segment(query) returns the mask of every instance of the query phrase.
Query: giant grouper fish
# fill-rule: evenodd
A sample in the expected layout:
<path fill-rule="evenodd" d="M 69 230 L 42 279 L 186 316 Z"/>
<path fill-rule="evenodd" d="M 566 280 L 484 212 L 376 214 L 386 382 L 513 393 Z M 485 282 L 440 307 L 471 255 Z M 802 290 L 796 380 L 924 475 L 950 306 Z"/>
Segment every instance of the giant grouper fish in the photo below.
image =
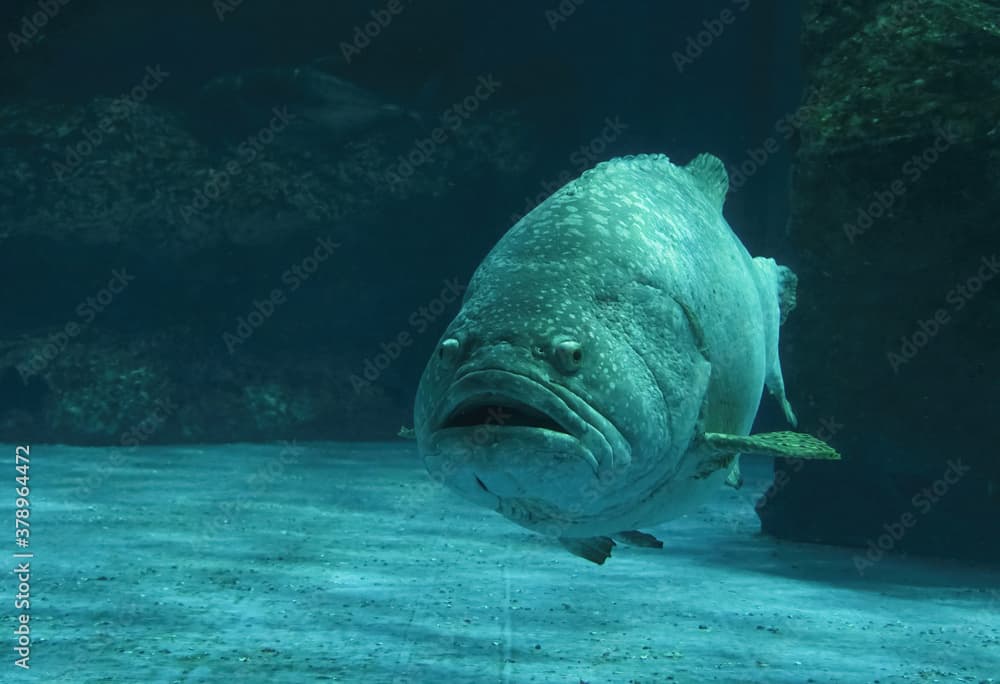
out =
<path fill-rule="evenodd" d="M 766 384 L 793 426 L 797 420 L 787 399 L 778 354 L 779 327 L 794 306 L 797 278 L 770 258 L 752 258 L 722 215 L 729 177 L 721 160 L 705 153 L 682 167 L 662 155 L 642 155 L 605 161 L 567 184 L 516 223 L 491 250 L 470 280 L 459 313 L 447 327 L 425 369 L 416 394 L 413 435 L 430 475 L 451 489 L 525 527 L 556 538 L 573 553 L 602 564 L 617 540 L 637 545 L 662 547 L 660 540 L 638 530 L 690 512 L 725 484 L 739 486 L 739 453 L 759 453 L 792 458 L 838 459 L 840 454 L 818 439 L 790 431 L 748 436 Z"/>

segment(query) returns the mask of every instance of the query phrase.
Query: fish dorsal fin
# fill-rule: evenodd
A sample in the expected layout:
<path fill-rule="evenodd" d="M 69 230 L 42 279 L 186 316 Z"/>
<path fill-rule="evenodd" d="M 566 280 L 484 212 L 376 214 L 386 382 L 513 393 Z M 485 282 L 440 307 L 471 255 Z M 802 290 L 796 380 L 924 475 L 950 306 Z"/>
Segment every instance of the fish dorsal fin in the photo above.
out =
<path fill-rule="evenodd" d="M 803 433 L 784 431 L 751 435 L 737 435 L 717 433 L 705 433 L 704 440 L 714 450 L 721 453 L 750 453 L 777 457 L 822 460 L 838 460 L 842 457 L 836 450 L 818 438 Z"/>
<path fill-rule="evenodd" d="M 706 195 L 721 209 L 729 189 L 729 177 L 724 163 L 717 157 L 708 153 L 703 153 L 696 157 L 684 167 L 694 178 Z"/>

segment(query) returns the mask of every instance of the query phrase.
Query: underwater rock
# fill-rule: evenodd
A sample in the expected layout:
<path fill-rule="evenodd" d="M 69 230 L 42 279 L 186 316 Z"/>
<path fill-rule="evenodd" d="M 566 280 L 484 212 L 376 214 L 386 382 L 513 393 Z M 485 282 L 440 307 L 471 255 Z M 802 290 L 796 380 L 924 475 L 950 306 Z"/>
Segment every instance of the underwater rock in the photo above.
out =
<path fill-rule="evenodd" d="M 327 353 L 324 357 L 293 353 L 228 355 L 222 346 L 209 344 L 185 326 L 130 335 L 97 330 L 87 331 L 41 362 L 31 363 L 52 341 L 51 335 L 26 335 L 15 342 L 0 342 L 0 388 L 6 390 L 0 412 L 0 429 L 25 441 L 50 441 L 130 447 L 146 444 L 188 442 L 229 442 L 250 440 L 356 438 L 378 434 L 388 439 L 407 414 L 407 407 L 396 405 L 377 385 L 355 393 L 349 378 L 356 362 L 348 356 Z"/>
<path fill-rule="evenodd" d="M 809 391 L 808 408 L 800 406 L 803 422 L 842 451 L 845 460 L 832 469 L 824 464 L 778 460 L 774 485 L 757 506 L 764 531 L 789 539 L 859 546 L 858 569 L 889 553 L 914 552 L 1000 561 L 1000 461 L 997 457 L 997 417 L 1000 411 L 996 380 L 1000 375 L 1000 239 L 995 226 L 1000 210 L 1000 87 L 1000 16 L 990 2 L 883 2 L 811 0 L 805 6 L 805 98 L 795 117 L 800 126 L 793 180 L 790 262 L 802 278 L 799 306 L 786 334 L 786 381 Z"/>
<path fill-rule="evenodd" d="M 413 138 L 393 139 L 375 133 L 349 142 L 334 155 L 318 155 L 311 145 L 286 134 L 297 125 L 296 114 L 277 105 L 261 120 L 257 131 L 238 142 L 215 151 L 200 144 L 178 116 L 156 106 L 98 97 L 86 105 L 72 108 L 40 102 L 17 102 L 0 107 L 0 138 L 9 144 L 0 147 L 0 203 L 5 209 L 5 238 L 47 239 L 59 243 L 113 246 L 140 251 L 151 245 L 177 259 L 217 245 L 280 243 L 351 216 L 364 215 L 369 223 L 378 219 L 370 213 L 389 199 L 444 193 L 464 154 L 466 167 L 481 168 L 481 151 L 460 146 L 469 136 L 456 136 L 457 147 L 440 153 L 438 163 L 423 166 L 420 173 L 388 175 L 398 155 L 406 153 Z"/>
<path fill-rule="evenodd" d="M 410 398 L 394 388 L 395 377 L 358 391 L 347 379 L 361 368 L 373 342 L 352 321 L 371 316 L 378 298 L 359 294 L 354 262 L 342 259 L 309 280 L 293 272 L 323 244 L 374 242 L 381 251 L 425 239 L 418 230 L 400 236 L 400 222 L 449 193 L 521 172 L 536 156 L 515 109 L 483 111 L 448 133 L 447 142 L 409 173 L 398 172 L 424 134 L 409 116 L 404 127 L 368 122 L 364 133 L 324 149 L 293 133 L 296 125 L 329 128 L 329 120 L 304 121 L 305 114 L 276 104 L 252 134 L 235 141 L 206 143 L 178 107 L 100 96 L 78 105 L 15 97 L 0 104 L 0 242 L 0 264 L 18 292 L 4 306 L 13 324 L 0 337 L 0 388 L 11 388 L 0 408 L 0 430 L 11 438 L 94 444 L 117 444 L 128 427 L 142 422 L 154 400 L 168 398 L 180 408 L 149 440 L 166 441 L 302 438 L 389 438 L 408 414 Z M 276 286 L 292 300 L 247 346 L 228 350 L 222 334 L 235 329 Z M 134 280 L 120 296 L 93 309 L 85 299 L 103 293 L 110 273 L 124 266 Z M 127 350 L 142 337 L 164 334 L 176 341 L 135 359 Z M 39 371 L 25 374 L 18 369 L 34 362 Z M 335 349 L 347 350 L 344 357 L 331 357 L 331 339 Z M 189 331 L 179 336 L 170 332 L 182 325 Z"/>

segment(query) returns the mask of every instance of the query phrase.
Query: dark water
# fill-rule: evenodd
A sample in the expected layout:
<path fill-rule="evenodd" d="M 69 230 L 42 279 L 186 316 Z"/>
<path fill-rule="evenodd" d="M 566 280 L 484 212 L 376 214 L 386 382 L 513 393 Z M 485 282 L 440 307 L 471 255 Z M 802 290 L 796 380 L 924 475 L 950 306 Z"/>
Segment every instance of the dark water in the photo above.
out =
<path fill-rule="evenodd" d="M 663 2 L 345 2 L 10 0 L 0 8 L 0 293 L 0 434 L 11 464 L 4 510 L 21 521 L 8 543 L 12 573 L 3 585 L 9 662 L 0 680 L 87 682 L 359 681 L 650 682 L 986 682 L 1000 679 L 1000 469 L 997 380 L 1000 369 L 1000 132 L 1000 5 L 990 0 L 961 2 L 862 0 Z M 750 255 L 772 257 L 798 275 L 797 303 L 780 330 L 781 363 L 798 430 L 828 442 L 844 456 L 839 463 L 745 457 L 742 489 L 726 487 L 673 522 L 643 528 L 665 542 L 662 551 L 619 542 L 605 565 L 595 565 L 438 485 L 400 429 L 415 426 L 414 399 L 428 359 L 441 358 L 473 273 L 503 234 L 559 188 L 601 162 L 630 155 L 662 154 L 683 165 L 704 152 L 720 158 L 729 173 L 723 215 Z M 488 421 L 487 407 L 517 410 L 507 427 L 559 429 L 559 417 L 495 388 L 489 403 L 461 415 L 464 428 Z M 744 349 L 750 365 L 760 352 L 745 343 L 749 314 L 703 347 L 708 361 L 722 349 Z M 752 433 L 790 430 L 779 404 L 763 393 Z M 504 341 L 530 355 L 531 310 L 520 300 L 524 319 Z M 585 394 L 620 429 L 623 415 Z M 676 349 L 653 345 L 650 366 Z M 487 350 L 463 338 L 461 354 Z"/>

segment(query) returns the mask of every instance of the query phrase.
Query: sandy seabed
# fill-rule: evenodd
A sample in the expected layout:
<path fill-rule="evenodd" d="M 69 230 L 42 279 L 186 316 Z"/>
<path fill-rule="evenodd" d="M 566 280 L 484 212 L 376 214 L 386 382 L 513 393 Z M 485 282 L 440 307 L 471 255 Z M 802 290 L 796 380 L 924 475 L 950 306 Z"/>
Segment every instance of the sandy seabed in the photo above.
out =
<path fill-rule="evenodd" d="M 14 666 L 17 577 L 7 572 L 2 584 L 8 661 L 0 681 L 96 682 L 532 682 L 547 683 L 748 682 L 803 683 L 1000 682 L 1000 570 L 929 559 L 886 558 L 859 575 L 854 560 L 861 550 L 782 542 L 761 535 L 752 503 L 768 484 L 768 463 L 746 463 L 744 489 L 720 491 L 716 501 L 687 517 L 651 530 L 666 543 L 663 550 L 619 546 L 605 566 L 596 566 L 440 488 L 424 473 L 412 444 L 315 443 L 303 445 L 226 445 L 111 449 L 36 445 L 31 446 L 31 670 Z M 14 472 L 8 496 L 0 504 L 14 521 Z"/>

